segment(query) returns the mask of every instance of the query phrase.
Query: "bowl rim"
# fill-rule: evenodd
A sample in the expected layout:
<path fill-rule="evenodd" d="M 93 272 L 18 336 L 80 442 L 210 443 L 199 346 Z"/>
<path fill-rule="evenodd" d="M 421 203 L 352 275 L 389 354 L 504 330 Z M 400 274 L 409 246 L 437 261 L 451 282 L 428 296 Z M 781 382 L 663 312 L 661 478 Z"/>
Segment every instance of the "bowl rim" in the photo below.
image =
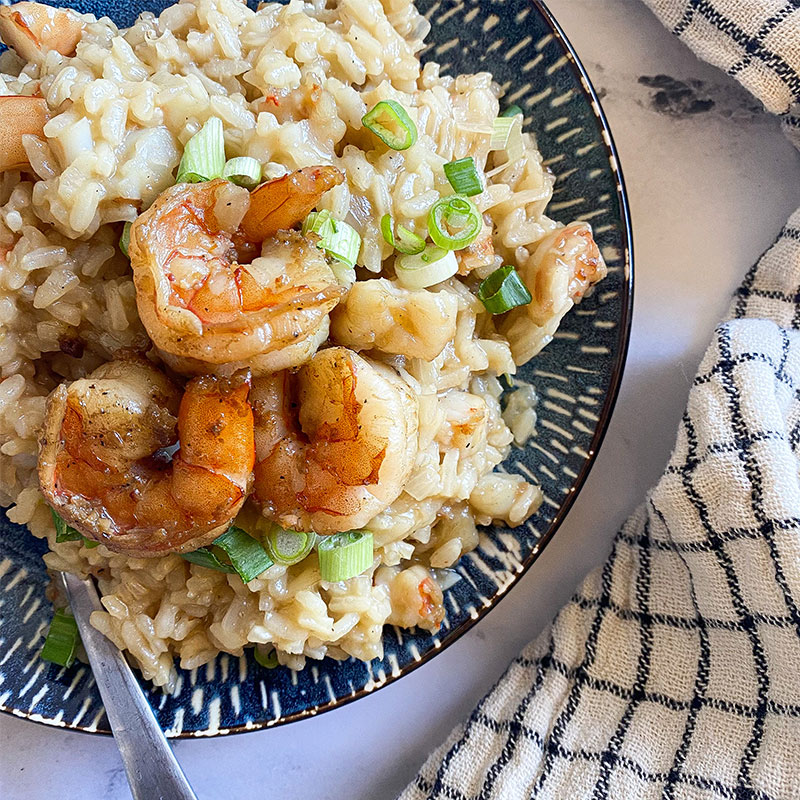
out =
<path fill-rule="evenodd" d="M 614 178 L 621 222 L 623 285 L 620 291 L 621 313 L 619 324 L 619 349 L 612 368 L 608 389 L 599 416 L 598 424 L 588 450 L 589 455 L 555 516 L 514 575 L 513 579 L 473 616 L 463 622 L 445 640 L 376 685 L 361 688 L 346 697 L 336 698 L 323 704 L 296 711 L 274 720 L 252 721 L 239 725 L 218 728 L 213 731 L 182 731 L 170 739 L 200 739 L 248 733 L 284 725 L 334 710 L 380 690 L 419 668 L 457 641 L 496 608 L 529 570 L 561 526 L 591 472 L 611 421 L 621 386 L 629 348 L 633 315 L 634 275 L 633 233 L 626 187 L 617 148 L 598 95 L 575 49 L 544 0 L 529 0 L 551 30 L 551 35 L 559 42 L 575 77 L 581 85 L 602 134 L 603 144 Z M 94 735 L 111 735 L 110 729 L 74 725 L 30 714 L 1 704 L 0 712 L 44 726 Z"/>

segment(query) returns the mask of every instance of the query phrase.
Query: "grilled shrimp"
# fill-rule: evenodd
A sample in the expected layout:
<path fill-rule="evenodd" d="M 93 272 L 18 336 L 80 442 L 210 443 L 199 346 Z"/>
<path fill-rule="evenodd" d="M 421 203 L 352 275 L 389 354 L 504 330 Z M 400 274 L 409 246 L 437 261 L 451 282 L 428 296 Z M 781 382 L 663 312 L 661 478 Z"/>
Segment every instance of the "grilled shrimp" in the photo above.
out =
<path fill-rule="evenodd" d="M 143 359 L 105 363 L 86 378 L 59 387 L 49 396 L 38 464 L 40 487 L 48 503 L 70 526 L 113 551 L 144 557 L 191 550 L 209 543 L 227 528 L 241 507 L 248 492 L 254 460 L 253 415 L 248 401 L 249 379 L 240 375 L 229 379 L 202 377 L 190 381 L 183 394 L 167 377 Z M 170 460 L 161 451 L 179 441 L 181 447 Z"/>
<path fill-rule="evenodd" d="M 322 194 L 343 182 L 345 176 L 337 169 L 330 166 L 316 166 L 302 169 L 267 182 L 253 190 L 250 200 L 250 205 L 241 222 L 242 231 L 249 240 L 259 242 L 274 235 L 279 231 L 288 229 L 300 222 L 314 209 Z"/>
<path fill-rule="evenodd" d="M 413 466 L 418 444 L 418 408 L 413 394 L 393 370 L 338 346 L 320 351 L 295 374 L 287 372 L 254 380 L 251 400 L 255 415 L 256 465 L 253 497 L 265 516 L 285 527 L 326 534 L 362 527 L 399 496 Z"/>
<path fill-rule="evenodd" d="M 434 292 L 426 290 L 411 290 L 400 287 L 386 279 L 356 281 L 346 297 L 331 315 L 331 338 L 337 343 L 356 350 L 378 349 L 382 352 L 420 358 L 429 361 L 433 360 L 455 336 L 458 305 L 458 297 L 448 292 Z"/>
<path fill-rule="evenodd" d="M 129 248 L 139 313 L 147 332 L 171 368 L 187 374 L 223 372 L 228 375 L 247 365 L 257 374 L 269 373 L 305 362 L 328 335 L 329 313 L 344 292 L 320 250 L 309 240 L 292 231 L 275 234 L 273 222 L 289 227 L 301 220 L 282 205 L 265 219 L 261 230 L 251 220 L 246 229 L 240 226 L 254 207 L 255 197 L 265 197 L 274 182 L 265 183 L 251 194 L 223 179 L 197 184 L 180 184 L 165 191 L 132 226 Z M 261 246 L 261 255 L 248 264 L 236 263 L 241 254 L 252 255 L 254 241 Z M 312 199 L 315 205 L 328 182 L 323 182 Z M 304 194 L 304 209 L 311 201 L 311 194 Z M 283 189 L 277 188 L 277 198 L 283 197 Z"/>
<path fill-rule="evenodd" d="M 586 222 L 576 222 L 554 231 L 542 239 L 525 265 L 520 268 L 521 275 L 532 296 L 532 301 L 509 312 L 499 324 L 499 330 L 509 339 L 516 364 L 525 363 L 551 340 L 560 320 L 573 305 L 579 303 L 590 287 L 606 276 L 607 268 L 592 235 L 591 227 Z M 531 323 L 539 329 L 539 336 L 531 336 Z"/>
<path fill-rule="evenodd" d="M 0 140 L 4 143 L 0 149 L 0 173 L 8 170 L 25 169 L 29 166 L 29 160 L 23 145 L 23 136 L 31 134 L 44 138 L 43 128 L 49 117 L 46 101 L 41 97 L 6 95 L 0 97 Z"/>
<path fill-rule="evenodd" d="M 73 10 L 56 8 L 35 2 L 19 2 L 9 6 L 0 6 L 0 39 L 26 61 L 38 64 L 44 59 L 48 51 L 54 50 L 65 56 L 73 56 L 82 34 L 83 24 L 79 16 Z"/>

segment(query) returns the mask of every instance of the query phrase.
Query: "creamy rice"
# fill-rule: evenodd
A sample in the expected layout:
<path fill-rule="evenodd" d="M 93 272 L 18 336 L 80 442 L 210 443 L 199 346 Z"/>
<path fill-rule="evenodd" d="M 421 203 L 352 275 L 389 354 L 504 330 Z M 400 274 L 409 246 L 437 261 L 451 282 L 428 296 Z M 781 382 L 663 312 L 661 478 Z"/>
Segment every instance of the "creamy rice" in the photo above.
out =
<path fill-rule="evenodd" d="M 498 89 L 489 73 L 444 77 L 435 63 L 420 65 L 418 54 L 429 25 L 408 0 L 268 3 L 255 13 L 237 0 L 200 0 L 175 4 L 157 17 L 147 13 L 125 32 L 106 19 L 84 18 L 84 34 L 73 58 L 50 51 L 41 65 L 24 65 L 12 51 L 0 56 L 0 94 L 42 94 L 53 114 L 40 138 L 28 135 L 23 141 L 36 177 L 10 171 L 0 176 L 0 494 L 10 518 L 49 540 L 48 567 L 96 576 L 106 611 L 94 614 L 92 622 L 135 659 L 147 679 L 168 688 L 175 679 L 174 659 L 190 670 L 225 652 L 237 655 L 250 645 L 275 645 L 280 662 L 299 669 L 307 658 L 380 657 L 383 624 L 437 626 L 420 611 L 420 583 L 478 545 L 478 524 L 521 524 L 540 506 L 541 491 L 518 476 L 494 471 L 510 451 L 534 433 L 535 393 L 523 383 L 502 409 L 500 375 L 510 374 L 548 342 L 572 302 L 565 287 L 546 282 L 536 244 L 560 227 L 544 214 L 554 184 L 530 135 L 524 135 L 525 156 L 510 164 L 490 153 L 492 125 L 499 112 Z M 471 154 L 487 179 L 485 191 L 473 199 L 494 227 L 494 258 L 473 271 L 481 279 L 506 262 L 537 274 L 534 300 L 543 310 L 538 320 L 512 311 L 500 327 L 458 276 L 435 288 L 452 296 L 458 311 L 454 337 L 433 361 L 375 352 L 369 354 L 393 366 L 419 398 L 419 448 L 415 467 L 400 497 L 368 525 L 375 538 L 375 565 L 363 575 L 333 585 L 322 581 L 315 553 L 294 567 L 272 566 L 251 583 L 189 563 L 176 554 L 157 559 L 132 558 L 78 542 L 56 543 L 52 521 L 36 480 L 37 443 L 47 394 L 60 382 L 83 376 L 122 350 L 145 350 L 150 343 L 137 314 L 130 265 L 117 246 L 121 221 L 132 221 L 172 182 L 185 143 L 211 116 L 223 119 L 227 156 L 253 156 L 269 178 L 310 165 L 332 164 L 344 171 L 346 181 L 326 194 L 320 207 L 349 222 L 361 234 L 361 277 L 391 276 L 392 249 L 382 238 L 378 222 L 387 212 L 424 236 L 429 207 L 447 189 L 442 164 Z M 419 142 L 403 154 L 382 147 L 360 123 L 364 113 L 382 99 L 396 99 L 415 116 Z M 468 404 L 479 404 L 482 422 L 471 435 L 458 437 L 459 418 Z"/>

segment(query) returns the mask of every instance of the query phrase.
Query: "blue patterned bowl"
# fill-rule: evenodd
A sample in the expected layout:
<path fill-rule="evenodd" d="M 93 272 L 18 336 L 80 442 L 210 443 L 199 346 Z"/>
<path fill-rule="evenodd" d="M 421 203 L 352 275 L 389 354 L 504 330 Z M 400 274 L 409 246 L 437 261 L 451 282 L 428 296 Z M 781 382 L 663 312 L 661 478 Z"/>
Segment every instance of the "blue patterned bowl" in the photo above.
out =
<path fill-rule="evenodd" d="M 535 131 L 544 158 L 558 176 L 550 214 L 566 222 L 576 218 L 591 221 L 610 272 L 597 291 L 566 317 L 553 342 L 521 371 L 522 377 L 534 383 L 540 395 L 538 432 L 525 449 L 512 452 L 504 467 L 540 482 L 545 498 L 539 512 L 520 529 L 487 529 L 478 549 L 463 558 L 458 567 L 463 578 L 446 592 L 446 620 L 438 635 L 387 628 L 384 635 L 385 656 L 370 663 L 325 659 L 297 672 L 282 668 L 266 672 L 248 655 L 239 659 L 224 655 L 204 668 L 181 673 L 175 691 L 168 695 L 145 687 L 161 724 L 170 736 L 211 736 L 286 723 L 334 708 L 392 682 L 433 657 L 486 615 L 534 562 L 564 518 L 588 475 L 609 422 L 625 362 L 632 310 L 632 266 L 631 235 L 625 191 L 612 138 L 595 93 L 576 54 L 545 5 L 527 0 L 422 0 L 417 4 L 433 25 L 423 58 L 437 60 L 448 74 L 489 70 L 507 91 L 505 100 L 525 109 L 527 129 Z M 42 723 L 91 732 L 108 732 L 108 723 L 90 670 L 80 663 L 65 671 L 38 658 L 52 610 L 44 595 L 47 577 L 41 557 L 44 545 L 25 530 L 2 519 L 0 541 L 0 709 Z M 141 10 L 160 11 L 170 0 L 52 0 L 129 25 Z"/>

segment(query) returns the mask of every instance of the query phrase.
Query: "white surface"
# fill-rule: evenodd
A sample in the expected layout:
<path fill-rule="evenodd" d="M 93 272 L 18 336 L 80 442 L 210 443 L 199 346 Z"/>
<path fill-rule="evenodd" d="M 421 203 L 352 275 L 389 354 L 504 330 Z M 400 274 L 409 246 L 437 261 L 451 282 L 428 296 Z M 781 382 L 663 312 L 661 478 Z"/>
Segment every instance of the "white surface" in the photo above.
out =
<path fill-rule="evenodd" d="M 780 134 L 776 120 L 752 111 L 753 101 L 722 74 L 702 64 L 666 32 L 643 6 L 631 0 L 553 0 L 549 4 L 578 50 L 603 100 L 621 155 L 632 206 L 637 266 L 634 327 L 627 369 L 615 415 L 594 470 L 562 529 L 518 587 L 482 622 L 428 665 L 369 697 L 317 718 L 272 730 L 216 740 L 177 742 L 176 751 L 201 800 L 242 796 L 321 800 L 389 800 L 409 781 L 424 758 L 471 709 L 522 646 L 545 626 L 584 574 L 603 560 L 616 528 L 658 476 L 668 456 L 689 383 L 716 322 L 724 312 L 735 285 L 800 202 L 800 158 Z M 113 740 L 41 727 L 3 715 L 0 719 L 0 795 L 6 800 L 126 800 L 130 797 Z M 651 108 L 652 90 L 638 83 L 639 76 L 660 74 L 706 82 L 698 95 L 716 100 L 711 112 L 673 118 Z"/>

